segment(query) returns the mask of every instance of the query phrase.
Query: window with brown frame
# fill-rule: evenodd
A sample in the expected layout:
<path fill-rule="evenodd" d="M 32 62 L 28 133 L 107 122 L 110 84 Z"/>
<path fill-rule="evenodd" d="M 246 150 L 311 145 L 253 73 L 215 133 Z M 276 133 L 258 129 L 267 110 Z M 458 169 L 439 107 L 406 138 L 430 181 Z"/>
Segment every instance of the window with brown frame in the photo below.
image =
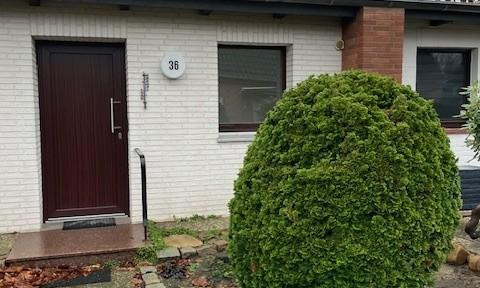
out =
<path fill-rule="evenodd" d="M 286 86 L 286 58 L 285 47 L 256 46 L 236 45 L 219 45 L 218 52 L 219 96 L 219 128 L 220 132 L 233 132 L 256 131 L 259 125 L 264 119 L 267 113 L 281 96 Z"/>
<path fill-rule="evenodd" d="M 471 50 L 463 49 L 449 49 L 419 48 L 417 54 L 417 90 L 423 97 L 433 100 L 434 106 L 442 122 L 442 125 L 447 128 L 459 128 L 464 122 L 456 116 L 460 114 L 461 107 L 466 101 L 466 97 L 459 94 L 463 87 L 470 85 Z"/>

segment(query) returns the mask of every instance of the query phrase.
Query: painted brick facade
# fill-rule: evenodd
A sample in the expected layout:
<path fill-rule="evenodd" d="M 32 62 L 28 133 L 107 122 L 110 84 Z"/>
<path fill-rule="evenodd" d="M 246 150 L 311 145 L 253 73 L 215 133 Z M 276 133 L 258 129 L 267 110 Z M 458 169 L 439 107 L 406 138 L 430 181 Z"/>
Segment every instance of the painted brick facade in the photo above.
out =
<path fill-rule="evenodd" d="M 219 142 L 218 121 L 218 92 L 217 44 L 281 45 L 287 47 L 287 86 L 290 87 L 312 74 L 337 72 L 341 70 L 341 53 L 335 50 L 335 42 L 342 38 L 340 19 L 290 16 L 280 20 L 264 15 L 213 14 L 209 16 L 199 16 L 194 11 L 180 10 L 141 10 L 123 11 L 103 6 L 74 6 L 62 7 L 47 3 L 39 7 L 29 7 L 22 1 L 0 1 L 0 220 L 0 232 L 36 230 L 42 226 L 41 153 L 40 140 L 34 40 L 39 39 L 111 42 L 126 42 L 128 115 L 129 127 L 130 210 L 133 222 L 141 221 L 141 211 L 139 161 L 132 149 L 141 147 L 147 158 L 149 215 L 152 220 L 163 220 L 197 214 L 227 214 L 227 202 L 232 198 L 233 181 L 241 165 L 248 142 Z M 160 61 L 167 51 L 182 52 L 188 67 L 185 74 L 180 80 L 168 80 L 160 72 Z M 150 90 L 147 97 L 148 108 L 144 111 L 140 96 L 142 72 L 150 75 Z"/>
<path fill-rule="evenodd" d="M 404 35 L 405 13 L 404 9 L 396 8 L 364 7 L 358 11 L 356 18 L 350 21 L 346 21 L 343 26 L 343 39 L 345 42 L 345 48 L 343 52 L 342 69 L 359 69 L 376 72 L 392 76 L 400 82 L 402 78 L 402 60 Z"/>
<path fill-rule="evenodd" d="M 233 133 L 234 137 L 227 141 L 222 140 L 225 135 L 218 132 L 218 44 L 236 44 L 285 46 L 287 51 L 286 70 L 287 87 L 291 87 L 311 74 L 334 73 L 342 69 L 357 68 L 386 74 L 415 87 L 416 47 L 433 47 L 438 46 L 473 49 L 472 80 L 480 79 L 478 50 L 480 37 L 472 37 L 472 32 L 479 36 L 477 27 L 464 27 L 448 26 L 441 29 L 425 28 L 425 23 L 415 23 L 404 28 L 405 18 L 403 9 L 364 7 L 353 21 L 342 24 L 340 18 L 288 16 L 282 19 L 274 19 L 269 15 L 213 13 L 209 16 L 201 16 L 189 10 L 158 10 L 136 9 L 121 11 L 113 7 L 47 3 L 39 7 L 31 7 L 20 1 L 5 0 L 0 3 L 0 232 L 39 230 L 42 224 L 42 193 L 40 128 L 36 64 L 35 39 L 71 41 L 125 42 L 126 52 L 129 135 L 130 207 L 132 222 L 141 220 L 141 188 L 138 158 L 132 149 L 139 147 L 147 155 L 149 216 L 154 220 L 164 220 L 196 214 L 227 214 L 227 202 L 232 198 L 233 181 L 240 167 L 252 133 Z M 160 72 L 160 62 L 164 54 L 171 51 L 183 53 L 187 65 L 186 73 L 180 80 L 168 80 Z M 464 144 L 465 134 L 450 135 L 452 149 L 459 159 L 459 165 L 480 165 L 478 162 L 469 162 L 473 153 Z M 143 71 L 150 76 L 150 89 L 147 96 L 148 107 L 145 111 L 140 96 Z M 335 43 L 343 37 L 346 46 L 343 52 L 335 51 Z"/>

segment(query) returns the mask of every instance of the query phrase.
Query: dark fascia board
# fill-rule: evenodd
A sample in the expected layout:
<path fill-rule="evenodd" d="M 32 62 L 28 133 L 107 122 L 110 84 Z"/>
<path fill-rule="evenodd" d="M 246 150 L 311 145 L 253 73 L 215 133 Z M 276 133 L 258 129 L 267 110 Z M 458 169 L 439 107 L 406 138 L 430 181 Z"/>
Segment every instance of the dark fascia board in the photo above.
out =
<path fill-rule="evenodd" d="M 463 22 L 471 24 L 480 24 L 480 4 L 466 3 L 454 3 L 426 0 L 275 0 L 278 1 L 293 3 L 313 3 L 325 5 L 335 5 L 354 6 L 358 7 L 367 6 L 381 7 L 404 8 L 408 19 L 416 19 L 440 21 L 451 22 Z M 249 0 L 252 1 L 265 1 L 263 0 Z"/>
<path fill-rule="evenodd" d="M 416 10 L 407 10 L 406 13 L 406 17 L 410 19 L 433 20 L 438 21 L 461 22 L 472 24 L 480 24 L 480 15 L 477 13 L 452 12 L 450 11 L 438 11 Z"/>
<path fill-rule="evenodd" d="M 453 3 L 428 0 L 64 0 L 61 2 L 115 5 L 129 7 L 147 7 L 187 9 L 203 11 L 243 12 L 248 13 L 259 13 L 277 15 L 300 15 L 327 16 L 349 18 L 355 17 L 358 8 L 365 6 L 401 8 L 405 8 L 407 17 L 415 19 L 435 20 L 442 21 L 465 21 L 471 23 L 480 23 L 480 5 L 476 4 L 458 3 Z"/>
<path fill-rule="evenodd" d="M 313 3 L 294 3 L 278 1 L 272 1 L 264 0 L 260 1 L 242 0 L 64 0 L 62 3 L 68 2 L 73 3 L 97 4 L 118 5 L 124 5 L 132 7 L 145 7 L 174 8 L 200 10 L 231 12 L 237 12 L 258 13 L 271 14 L 300 15 L 325 16 L 353 18 L 356 14 L 356 8 L 351 6 L 324 5 L 320 5 Z"/>
<path fill-rule="evenodd" d="M 456 3 L 430 0 L 274 0 L 277 2 L 288 3 L 321 5 L 332 6 L 357 7 L 368 6 L 379 7 L 404 8 L 407 10 L 422 10 L 441 11 L 464 12 L 469 13 L 476 12 L 480 12 L 480 4 L 468 3 L 462 3 L 454 2 Z M 254 2 L 265 2 L 265 0 L 247 0 Z"/>

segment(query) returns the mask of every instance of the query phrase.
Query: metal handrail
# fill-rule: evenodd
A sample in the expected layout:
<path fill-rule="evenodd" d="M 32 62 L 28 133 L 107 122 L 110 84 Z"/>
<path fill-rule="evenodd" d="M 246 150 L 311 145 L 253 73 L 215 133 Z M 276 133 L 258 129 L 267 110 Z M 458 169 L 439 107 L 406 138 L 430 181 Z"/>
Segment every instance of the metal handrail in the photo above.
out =
<path fill-rule="evenodd" d="M 145 242 L 147 239 L 148 216 L 147 211 L 147 193 L 146 172 L 146 162 L 145 157 L 141 150 L 139 148 L 135 148 L 134 150 L 140 158 L 141 170 L 142 192 L 142 212 L 143 220 L 144 232 L 144 236 Z"/>

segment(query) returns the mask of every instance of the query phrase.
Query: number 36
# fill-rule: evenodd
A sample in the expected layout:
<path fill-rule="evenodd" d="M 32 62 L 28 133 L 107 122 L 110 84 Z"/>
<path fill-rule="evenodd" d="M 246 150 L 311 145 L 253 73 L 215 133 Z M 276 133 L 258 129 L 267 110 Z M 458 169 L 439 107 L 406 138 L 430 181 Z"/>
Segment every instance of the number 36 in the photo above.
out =
<path fill-rule="evenodd" d="M 178 70 L 179 68 L 179 61 L 173 61 L 171 60 L 167 63 L 169 63 L 169 70 Z"/>

